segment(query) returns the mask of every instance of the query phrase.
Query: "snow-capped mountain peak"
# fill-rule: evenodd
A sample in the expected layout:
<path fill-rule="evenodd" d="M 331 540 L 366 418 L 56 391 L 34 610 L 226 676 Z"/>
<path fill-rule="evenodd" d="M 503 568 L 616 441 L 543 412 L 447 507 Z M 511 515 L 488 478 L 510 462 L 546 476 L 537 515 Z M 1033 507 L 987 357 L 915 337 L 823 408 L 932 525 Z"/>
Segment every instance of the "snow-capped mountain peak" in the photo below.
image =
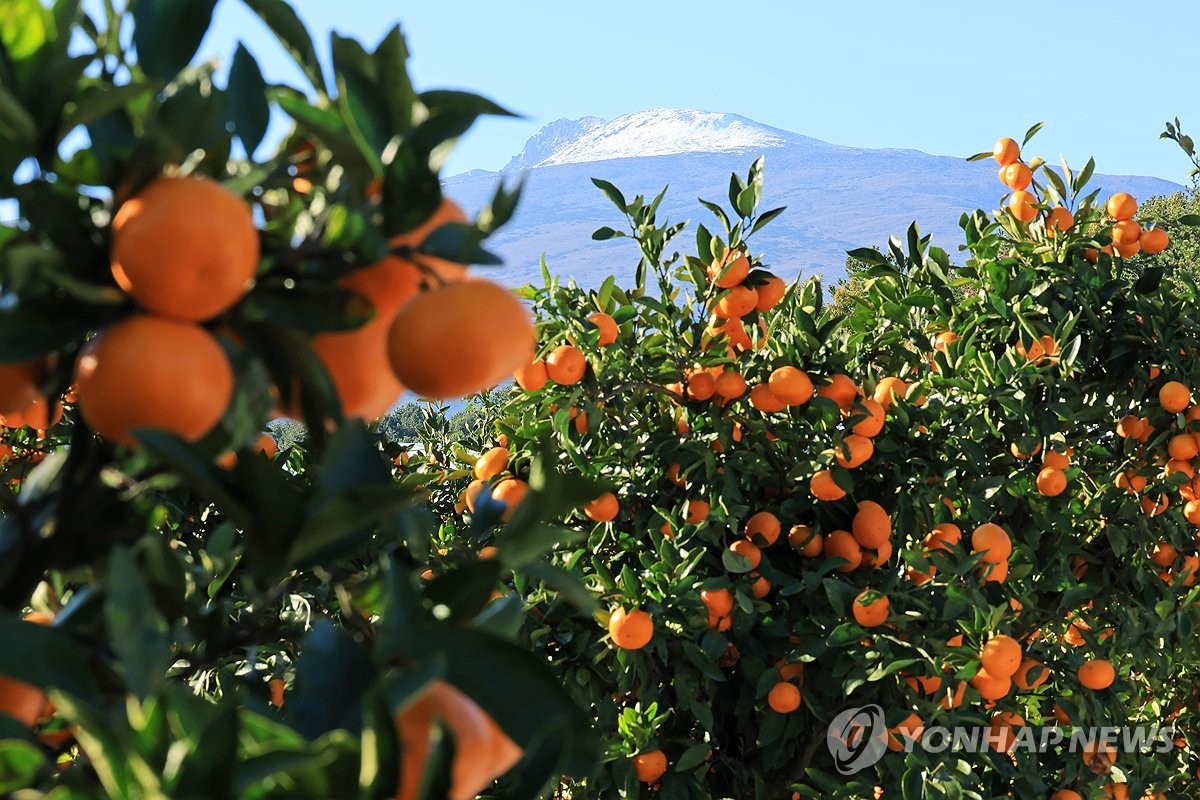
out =
<path fill-rule="evenodd" d="M 574 121 L 560 120 L 549 124 L 528 140 L 521 154 L 511 160 L 506 170 L 544 166 L 685 153 L 723 153 L 751 151 L 783 146 L 798 137 L 736 115 L 683 109 L 656 109 L 622 116 L 608 123 L 593 116 Z"/>

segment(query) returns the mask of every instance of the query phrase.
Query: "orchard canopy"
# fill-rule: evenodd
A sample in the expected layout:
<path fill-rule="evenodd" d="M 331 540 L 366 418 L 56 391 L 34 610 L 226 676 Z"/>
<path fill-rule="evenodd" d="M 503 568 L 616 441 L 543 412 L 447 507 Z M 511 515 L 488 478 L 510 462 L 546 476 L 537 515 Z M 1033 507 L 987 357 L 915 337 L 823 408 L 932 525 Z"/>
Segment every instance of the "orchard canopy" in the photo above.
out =
<path fill-rule="evenodd" d="M 520 189 L 502 186 L 473 220 L 441 193 L 440 172 L 451 146 L 481 116 L 509 112 L 471 92 L 413 87 L 399 27 L 366 44 L 333 34 L 325 64 L 295 11 L 281 0 L 245 0 L 299 67 L 303 85 L 268 84 L 247 44 L 227 67 L 193 61 L 216 0 L 87 4 L 74 0 L 4 0 L 0 5 L 0 686 L 0 792 L 18 798 L 656 798 L 666 800 L 812 798 L 1200 798 L 1200 404 L 1194 194 L 1152 199 L 1089 186 L 1094 166 L 1049 165 L 1033 155 L 1037 127 L 972 158 L 999 173 L 997 210 L 963 210 L 963 248 L 945 251 L 919 229 L 849 252 L 848 279 L 833 287 L 776 274 L 753 237 L 776 217 L 762 159 L 730 178 L 728 198 L 700 200 L 703 225 L 661 219 L 660 202 L 596 179 L 615 211 L 596 239 L 624 238 L 635 279 L 582 288 L 554 277 L 570 265 L 545 264 L 543 285 L 509 293 L 497 283 L 487 238 L 513 215 Z M 447 405 L 431 405 L 398 437 L 389 410 L 412 396 L 441 402 L 469 396 L 468 424 L 450 425 Z M 1200 166 L 1178 119 L 1163 132 Z M 945 736 L 983 735 L 951 748 Z"/>

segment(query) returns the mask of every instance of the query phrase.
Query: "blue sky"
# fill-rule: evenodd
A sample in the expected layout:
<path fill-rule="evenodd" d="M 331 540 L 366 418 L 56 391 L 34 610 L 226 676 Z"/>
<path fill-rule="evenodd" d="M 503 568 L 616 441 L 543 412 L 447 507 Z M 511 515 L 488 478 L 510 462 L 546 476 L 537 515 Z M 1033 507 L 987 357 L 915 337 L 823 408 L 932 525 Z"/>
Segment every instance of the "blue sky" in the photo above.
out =
<path fill-rule="evenodd" d="M 403 26 L 412 52 L 411 72 L 418 88 L 459 88 L 479 92 L 522 115 L 522 120 L 484 120 L 462 140 L 446 172 L 500 168 L 542 124 L 564 117 L 599 116 L 606 119 L 655 107 L 681 107 L 740 114 L 759 122 L 847 146 L 912 148 L 931 153 L 964 156 L 988 148 L 1001 134 L 1019 138 L 1034 121 L 1047 123 L 1029 149 L 1054 160 L 1063 153 L 1074 166 L 1094 155 L 1102 173 L 1148 174 L 1184 183 L 1191 165 L 1174 143 L 1157 139 L 1165 120 L 1179 116 L 1187 130 L 1200 138 L 1200 95 L 1195 88 L 1194 40 L 1198 19 L 1193 0 L 1137 4 L 1096 0 L 1041 5 L 976 3 L 959 0 L 823 2 L 796 0 L 689 1 L 608 0 L 603 3 L 545 0 L 396 3 L 379 0 L 294 0 L 326 55 L 330 30 L 358 38 L 372 47 L 393 23 Z M 238 0 L 220 0 L 215 27 L 202 46 L 202 56 L 229 61 L 239 38 L 257 55 L 269 80 L 299 83 L 283 52 L 269 47 L 263 29 Z"/>

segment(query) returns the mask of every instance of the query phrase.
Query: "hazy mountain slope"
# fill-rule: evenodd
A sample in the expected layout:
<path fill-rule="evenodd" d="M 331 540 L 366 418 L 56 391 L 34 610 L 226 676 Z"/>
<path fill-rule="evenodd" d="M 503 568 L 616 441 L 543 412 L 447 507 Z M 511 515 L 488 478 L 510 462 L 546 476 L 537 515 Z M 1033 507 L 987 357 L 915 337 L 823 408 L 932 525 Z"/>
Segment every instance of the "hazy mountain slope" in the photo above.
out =
<path fill-rule="evenodd" d="M 652 195 L 670 183 L 662 209 L 671 220 L 689 219 L 714 227 L 717 221 L 695 202 L 697 197 L 725 202 L 730 171 L 744 174 L 755 157 L 765 155 L 766 181 L 763 209 L 787 205 L 787 212 L 752 239 L 754 249 L 783 277 L 820 273 L 832 280 L 843 272 L 846 249 L 884 244 L 890 234 L 902 234 L 915 218 L 953 258 L 962 237 L 956 222 L 963 211 L 994 208 L 1004 189 L 992 161 L 969 163 L 957 157 L 935 156 L 912 150 L 875 150 L 844 147 L 765 126 L 735 115 L 663 109 L 625 116 L 606 124 L 596 118 L 551 123 L 534 137 L 502 173 L 475 171 L 446 180 L 446 191 L 472 213 L 490 197 L 500 179 L 511 184 L 523 176 L 527 185 L 515 219 L 492 240 L 492 246 L 507 262 L 494 276 L 510 286 L 540 280 L 538 262 L 544 253 L 551 272 L 594 287 L 609 273 L 630 280 L 638 255 L 629 241 L 595 242 L 589 237 L 600 226 L 621 227 L 618 212 L 591 182 L 593 175 L 616 184 L 630 200 L 636 194 Z M 1183 187 L 1157 178 L 1098 175 L 1090 185 L 1105 194 L 1125 190 L 1139 198 L 1176 191 Z M 677 242 L 687 252 L 694 243 L 690 227 Z"/>

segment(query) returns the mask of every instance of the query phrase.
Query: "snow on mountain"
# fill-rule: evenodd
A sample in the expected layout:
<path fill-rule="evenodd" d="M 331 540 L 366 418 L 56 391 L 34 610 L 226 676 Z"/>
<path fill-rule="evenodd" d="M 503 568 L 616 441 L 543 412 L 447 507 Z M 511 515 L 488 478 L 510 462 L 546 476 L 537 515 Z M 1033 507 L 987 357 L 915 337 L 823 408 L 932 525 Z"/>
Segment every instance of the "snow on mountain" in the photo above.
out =
<path fill-rule="evenodd" d="M 511 161 L 506 170 L 617 159 L 699 152 L 745 152 L 783 146 L 795 136 L 736 115 L 681 109 L 655 109 L 622 116 L 608 123 L 592 116 L 577 121 L 559 120 L 546 126 L 530 139 L 522 153 Z"/>

